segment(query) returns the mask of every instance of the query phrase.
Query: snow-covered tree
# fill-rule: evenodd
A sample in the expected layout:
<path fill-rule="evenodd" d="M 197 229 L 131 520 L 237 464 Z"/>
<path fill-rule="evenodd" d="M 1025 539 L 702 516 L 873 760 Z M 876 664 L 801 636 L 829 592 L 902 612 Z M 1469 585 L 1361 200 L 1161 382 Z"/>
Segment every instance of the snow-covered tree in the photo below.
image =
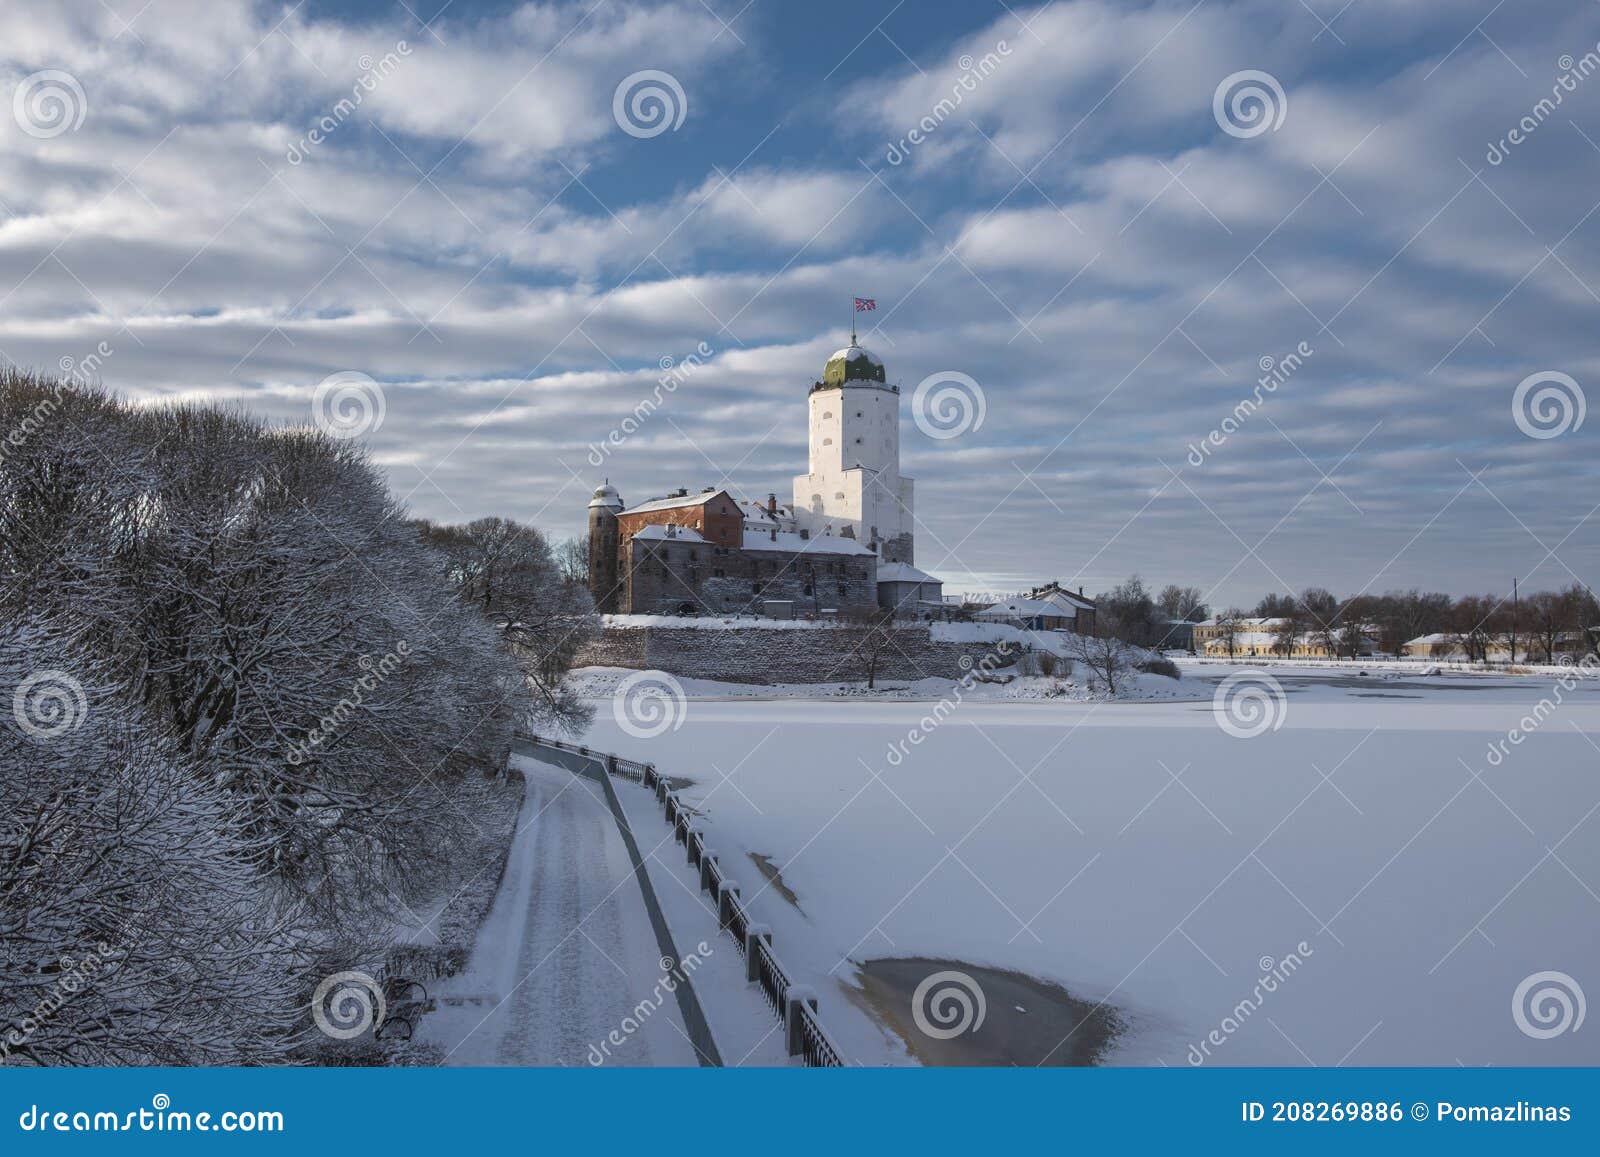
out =
<path fill-rule="evenodd" d="M 0 1057 L 21 1064 L 231 1064 L 272 1062 L 287 1056 L 303 1018 L 296 1006 L 304 958 L 296 936 L 297 906 L 265 869 L 263 851 L 238 821 L 228 795 L 186 760 L 104 666 L 70 644 L 57 627 L 34 617 L 0 624 L 0 687 L 7 690 L 13 709 L 0 717 Z"/>

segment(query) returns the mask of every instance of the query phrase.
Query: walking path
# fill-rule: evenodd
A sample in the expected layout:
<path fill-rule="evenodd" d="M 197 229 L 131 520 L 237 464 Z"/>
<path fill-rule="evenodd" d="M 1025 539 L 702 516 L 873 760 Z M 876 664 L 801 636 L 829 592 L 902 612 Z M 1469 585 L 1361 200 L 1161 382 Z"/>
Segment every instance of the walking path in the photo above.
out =
<path fill-rule="evenodd" d="M 529 786 L 502 884 L 463 972 L 435 986 L 440 1008 L 423 1019 L 418 1035 L 443 1046 L 452 1065 L 561 1065 L 694 1066 L 699 1062 L 673 995 L 660 986 L 666 972 L 628 853 L 597 783 L 527 756 L 513 756 Z"/>

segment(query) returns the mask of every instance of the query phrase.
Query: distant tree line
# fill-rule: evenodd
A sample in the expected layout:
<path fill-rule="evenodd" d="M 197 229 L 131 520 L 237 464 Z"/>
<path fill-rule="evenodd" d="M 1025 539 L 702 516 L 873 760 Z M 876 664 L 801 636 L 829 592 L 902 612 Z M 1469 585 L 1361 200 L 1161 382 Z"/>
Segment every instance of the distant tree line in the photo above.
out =
<path fill-rule="evenodd" d="M 1119 638 L 1138 647 L 1155 648 L 1171 645 L 1169 641 L 1173 636 L 1172 624 L 1174 620 L 1193 623 L 1205 620 L 1209 613 L 1201 589 L 1169 584 L 1156 593 L 1148 590 L 1140 576 L 1135 574 L 1109 591 L 1095 597 L 1097 633 Z"/>
<path fill-rule="evenodd" d="M 1233 606 L 1214 613 L 1224 645 L 1247 632 L 1263 629 L 1245 621 L 1252 618 L 1272 620 L 1273 647 L 1288 656 L 1301 640 L 1308 640 L 1332 655 L 1353 658 L 1374 646 L 1382 654 L 1400 655 L 1405 643 L 1431 634 L 1472 661 L 1485 661 L 1494 652 L 1551 663 L 1563 655 L 1600 652 L 1600 603 L 1590 588 L 1576 581 L 1563 589 L 1501 594 L 1453 596 L 1445 593 L 1412 590 L 1339 597 L 1318 586 L 1297 593 L 1267 594 L 1251 610 Z M 1212 617 L 1198 588 L 1170 585 L 1151 595 L 1137 574 L 1096 599 L 1102 629 L 1140 647 L 1172 646 L 1172 620 L 1200 622 Z"/>
<path fill-rule="evenodd" d="M 561 689 L 561 675 L 589 620 L 587 604 L 535 532 L 496 520 L 459 529 L 409 523 L 359 446 L 312 430 L 274 428 L 241 412 L 209 406 L 138 407 L 101 391 L 0 372 L 0 934 L 0 1061 L 40 1064 L 254 1064 L 293 1060 L 308 1037 L 310 991 L 322 976 L 376 958 L 409 908 L 456 885 L 454 855 L 474 834 L 474 799 L 504 766 L 513 730 L 532 715 L 570 724 L 583 713 Z"/>

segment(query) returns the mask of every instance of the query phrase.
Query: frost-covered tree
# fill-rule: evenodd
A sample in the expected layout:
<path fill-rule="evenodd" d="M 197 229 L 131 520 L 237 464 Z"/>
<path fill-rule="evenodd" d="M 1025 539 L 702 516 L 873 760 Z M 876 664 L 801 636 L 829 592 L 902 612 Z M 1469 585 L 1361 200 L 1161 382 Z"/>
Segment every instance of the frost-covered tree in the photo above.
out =
<path fill-rule="evenodd" d="M 288 1055 L 303 1017 L 296 1005 L 304 959 L 297 935 L 298 906 L 267 872 L 262 849 L 238 821 L 228 794 L 191 766 L 104 666 L 70 644 L 56 627 L 34 617 L 0 625 L 0 684 L 14 708 L 0 716 L 0 1058 L 22 1064 L 231 1064 L 272 1062 Z"/>
<path fill-rule="evenodd" d="M 573 575 L 558 559 L 546 539 L 535 527 L 492 516 L 454 527 L 419 521 L 416 525 L 424 542 L 443 556 L 448 574 L 465 602 L 476 609 L 503 634 L 518 659 L 532 695 L 532 709 L 541 724 L 564 730 L 582 730 L 591 716 L 593 709 L 570 690 L 565 679 L 581 647 L 593 637 L 598 627 L 585 577 Z"/>
<path fill-rule="evenodd" d="M 97 390 L 70 388 L 11 372 L 0 375 L 0 623 L 45 622 L 81 656 L 131 723 L 103 734 L 141 774 L 127 807 L 164 796 L 181 806 L 114 831 L 140 833 L 136 852 L 157 863 L 165 846 L 174 862 L 166 904 L 182 908 L 214 898 L 243 909 L 242 881 L 262 881 L 275 912 L 295 912 L 296 939 L 280 943 L 269 920 L 249 916 L 250 939 L 269 978 L 260 991 L 273 997 L 306 959 L 331 953 L 348 959 L 388 943 L 395 913 L 451 884 L 455 852 L 475 830 L 463 777 L 501 770 L 514 728 L 528 716 L 528 686 L 502 630 L 460 598 L 443 557 L 423 543 L 357 445 L 308 430 L 274 429 L 240 412 L 197 406 L 135 408 Z M 65 792 L 54 800 L 17 799 L 2 815 L 32 815 L 45 832 L 59 815 L 100 826 L 103 797 Z M 37 891 L 14 889 L 0 896 L 0 920 L 9 928 L 31 926 Z M 252 1029 L 233 1024 L 211 1041 L 217 1055 L 259 1056 Z M 116 761 L 98 748 L 70 757 L 89 780 Z M 3 702 L 32 674 L 25 663 L 0 688 Z"/>

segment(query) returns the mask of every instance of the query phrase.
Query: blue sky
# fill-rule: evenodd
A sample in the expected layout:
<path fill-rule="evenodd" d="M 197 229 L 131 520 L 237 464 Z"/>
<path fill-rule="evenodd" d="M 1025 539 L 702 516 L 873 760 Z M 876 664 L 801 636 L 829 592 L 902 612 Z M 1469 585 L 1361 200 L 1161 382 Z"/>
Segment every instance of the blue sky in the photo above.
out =
<path fill-rule="evenodd" d="M 905 388 L 904 469 L 918 479 L 918 561 L 957 591 L 1010 591 L 1050 577 L 1099 591 L 1129 573 L 1202 587 L 1218 605 L 1316 583 L 1345 593 L 1419 585 L 1461 592 L 1588 582 L 1600 557 L 1593 425 L 1577 416 L 1600 373 L 1594 321 L 1600 302 L 1600 74 L 1600 6 L 1569 0 L 1067 2 L 666 3 L 253 3 L 248 0 L 29 0 L 8 6 L 0 78 L 15 115 L 0 120 L 0 358 L 37 368 L 94 358 L 104 382 L 137 397 L 239 400 L 282 421 L 310 421 L 329 375 L 367 375 L 383 404 L 367 445 L 414 512 L 449 521 L 495 513 L 533 520 L 557 537 L 579 532 L 588 490 L 608 474 L 629 501 L 714 483 L 763 498 L 804 467 L 804 390 L 845 334 L 852 294 L 878 299 L 863 336 Z M 953 437 L 929 437 L 910 412 L 915 385 L 938 374 L 965 374 L 982 394 L 983 422 Z M 619 84 L 648 69 L 682 89 L 682 123 L 652 136 L 628 132 L 612 111 Z M 591 452 L 657 388 L 663 363 L 704 346 L 712 352 L 598 468 Z M 1267 127 L 1226 102 L 1263 73 Z M 52 82 L 66 95 L 68 126 L 23 99 Z M 1264 392 L 1261 364 L 1309 349 Z"/>

